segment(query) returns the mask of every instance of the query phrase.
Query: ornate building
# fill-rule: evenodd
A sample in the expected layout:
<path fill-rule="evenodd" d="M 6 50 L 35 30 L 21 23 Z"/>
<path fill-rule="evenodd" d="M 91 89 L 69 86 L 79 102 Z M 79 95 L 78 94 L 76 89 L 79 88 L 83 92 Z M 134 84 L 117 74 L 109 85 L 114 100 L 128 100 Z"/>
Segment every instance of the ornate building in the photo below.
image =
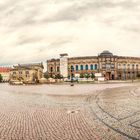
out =
<path fill-rule="evenodd" d="M 20 81 L 24 83 L 35 83 L 39 82 L 39 81 L 43 76 L 43 68 L 44 68 L 42 63 L 35 63 L 31 64 L 19 64 L 16 66 L 12 66 L 15 68 L 11 69 L 10 74 L 10 79 L 11 83 L 13 81 Z"/>
<path fill-rule="evenodd" d="M 111 52 L 107 51 L 104 51 L 97 56 L 76 57 L 73 57 L 69 58 L 67 54 L 61 54 L 60 57 L 61 55 L 60 59 L 52 59 L 47 61 L 47 68 L 49 75 L 54 75 L 61 74 L 65 77 L 67 77 L 73 73 L 73 75 L 84 74 L 89 73 L 87 74 L 97 73 L 101 73 L 105 78 L 110 80 L 121 79 L 128 79 L 137 78 L 139 73 L 140 73 L 140 57 L 129 57 L 113 55 Z M 63 75 L 63 74 L 65 70 L 65 75 Z M 67 69 L 67 73 L 66 71 Z"/>

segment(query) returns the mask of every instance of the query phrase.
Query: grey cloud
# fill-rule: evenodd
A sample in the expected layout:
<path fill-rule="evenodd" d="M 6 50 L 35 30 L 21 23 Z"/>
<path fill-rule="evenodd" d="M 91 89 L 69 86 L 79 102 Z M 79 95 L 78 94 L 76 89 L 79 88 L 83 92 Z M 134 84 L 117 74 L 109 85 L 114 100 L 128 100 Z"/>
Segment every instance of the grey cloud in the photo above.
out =
<path fill-rule="evenodd" d="M 46 19 L 44 19 L 44 22 L 51 22 L 64 21 L 71 20 L 75 21 L 79 19 L 85 15 L 85 14 L 87 15 L 88 14 L 94 16 L 98 16 L 98 14 L 103 15 L 107 14 L 107 11 L 102 11 L 102 9 L 115 8 L 121 7 L 122 8 L 125 10 L 126 9 L 130 9 L 130 11 L 137 8 L 140 4 L 140 2 L 138 1 L 128 1 L 130 0 L 121 1 L 121 2 L 118 0 L 118 2 L 114 2 L 111 0 L 102 1 L 98 0 L 91 0 L 82 4 L 79 4 L 75 3 L 72 5 L 63 9 L 62 9 L 52 17 L 46 17 Z M 118 20 L 118 17 L 117 17 L 112 20 Z M 111 19 L 108 20 L 111 22 Z M 112 15 L 113 17 L 113 12 Z M 115 15 L 114 16 L 115 18 Z"/>
<path fill-rule="evenodd" d="M 115 42 L 117 36 L 115 31 L 125 31 L 122 36 L 119 34 L 122 38 L 122 43 L 120 50 L 123 48 L 122 46 L 129 46 L 123 39 L 127 36 L 128 38 L 131 37 L 131 32 L 136 33 L 136 36 L 139 36 L 140 30 L 139 24 L 140 20 L 140 15 L 139 11 L 140 1 L 126 0 L 89 0 L 4 0 L 2 5 L 0 3 L 0 30 L 1 40 L 0 44 L 1 48 L 6 46 L 7 48 L 4 52 L 1 57 L 1 63 L 15 63 L 20 61 L 23 62 L 28 61 L 45 59 L 59 52 L 58 50 L 62 50 L 72 52 L 72 54 L 79 55 L 86 52 L 84 50 L 87 50 L 88 54 L 91 52 L 92 54 L 99 46 L 108 46 L 108 41 L 113 40 L 110 44 L 116 45 L 119 41 Z M 99 35 L 104 39 L 101 43 L 99 40 Z M 110 37 L 106 38 L 106 33 L 109 33 Z M 50 7 L 51 3 L 56 6 Z M 64 2 L 68 2 L 68 4 L 63 4 Z M 84 30 L 87 35 L 83 34 Z M 75 39 L 77 36 L 78 40 Z M 84 46 L 88 48 L 85 49 Z M 49 7 L 47 10 L 47 6 Z M 26 54 L 23 56 L 22 54 Z"/>
<path fill-rule="evenodd" d="M 106 11 L 102 12 L 102 8 L 112 8 L 121 7 L 125 9 L 126 8 L 130 8 L 132 11 L 132 9 L 137 7 L 140 3 L 139 1 L 129 1 L 129 0 L 114 2 L 111 0 L 101 1 L 103 0 L 88 0 L 84 2 L 82 0 L 81 3 L 77 3 L 77 1 L 71 1 L 71 4 L 68 6 L 61 9 L 55 14 L 52 16 L 46 15 L 46 17 L 44 12 L 44 17 L 45 18 L 36 20 L 33 18 L 41 16 L 40 10 L 41 12 L 42 5 L 47 4 L 47 2 L 40 0 L 36 2 L 31 3 L 33 4 L 26 2 L 25 4 L 20 1 L 14 0 L 10 2 L 8 2 L 9 4 L 2 7 L 0 7 L 0 9 L 2 8 L 3 10 L 6 9 L 4 13 L 5 13 L 3 18 L 0 19 L 5 19 L 7 18 L 6 22 L 8 22 L 7 24 L 11 27 L 21 27 L 30 25 L 31 26 L 37 24 L 46 24 L 51 22 L 66 21 L 75 21 L 86 15 L 98 16 L 98 14 L 103 15 L 107 14 L 106 13 Z M 57 4 L 58 2 L 59 1 L 55 1 L 53 2 Z M 63 1 L 61 0 L 59 3 L 63 3 Z M 111 19 L 105 21 L 111 21 Z M 117 16 L 115 19 L 118 20 Z M 13 19 L 12 21 L 10 20 Z"/>

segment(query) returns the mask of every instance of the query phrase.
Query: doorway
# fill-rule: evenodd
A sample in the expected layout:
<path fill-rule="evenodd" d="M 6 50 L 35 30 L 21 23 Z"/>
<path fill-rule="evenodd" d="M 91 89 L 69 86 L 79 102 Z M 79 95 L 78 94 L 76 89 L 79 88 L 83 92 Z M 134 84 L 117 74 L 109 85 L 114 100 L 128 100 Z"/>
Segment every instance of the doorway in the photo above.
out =
<path fill-rule="evenodd" d="M 110 74 L 112 73 L 108 72 L 107 71 L 105 78 L 107 79 L 105 80 L 110 80 Z"/>
<path fill-rule="evenodd" d="M 114 80 L 114 75 L 112 75 L 112 80 Z"/>

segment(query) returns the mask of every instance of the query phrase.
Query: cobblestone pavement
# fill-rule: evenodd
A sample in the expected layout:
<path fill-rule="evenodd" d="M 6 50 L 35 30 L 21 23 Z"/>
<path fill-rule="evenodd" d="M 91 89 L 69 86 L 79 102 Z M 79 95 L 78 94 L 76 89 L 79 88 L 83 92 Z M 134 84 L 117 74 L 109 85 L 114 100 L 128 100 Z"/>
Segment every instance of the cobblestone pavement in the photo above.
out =
<path fill-rule="evenodd" d="M 122 83 L 124 84 L 100 84 L 78 85 L 71 87 L 68 85 L 51 85 L 29 86 L 11 86 L 7 84 L 1 84 L 0 87 L 0 140 L 95 140 L 126 140 L 130 139 L 135 140 L 140 140 L 140 83 L 126 83 L 128 84 Z"/>

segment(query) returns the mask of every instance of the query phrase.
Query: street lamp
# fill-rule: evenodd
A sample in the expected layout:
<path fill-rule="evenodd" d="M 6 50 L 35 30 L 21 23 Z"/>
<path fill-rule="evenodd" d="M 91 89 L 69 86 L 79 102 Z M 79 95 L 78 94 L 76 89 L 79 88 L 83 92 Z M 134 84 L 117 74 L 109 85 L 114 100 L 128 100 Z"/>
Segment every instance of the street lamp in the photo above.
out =
<path fill-rule="evenodd" d="M 71 71 L 70 69 L 71 73 L 71 86 L 74 86 L 73 81 L 73 73 L 74 69 L 72 65 L 71 67 Z"/>
<path fill-rule="evenodd" d="M 134 80 L 134 70 L 132 73 L 132 84 Z"/>

